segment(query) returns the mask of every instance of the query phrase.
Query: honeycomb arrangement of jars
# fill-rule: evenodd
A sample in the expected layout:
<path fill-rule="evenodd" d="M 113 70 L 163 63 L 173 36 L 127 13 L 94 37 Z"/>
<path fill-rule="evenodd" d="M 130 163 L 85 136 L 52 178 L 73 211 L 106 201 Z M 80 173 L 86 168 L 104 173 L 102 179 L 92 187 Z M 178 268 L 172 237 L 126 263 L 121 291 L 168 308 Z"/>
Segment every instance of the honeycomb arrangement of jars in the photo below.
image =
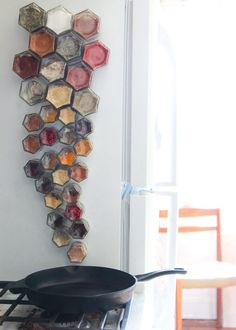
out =
<path fill-rule="evenodd" d="M 87 255 L 87 248 L 83 240 L 89 232 L 89 224 L 83 217 L 84 207 L 80 201 L 81 189 L 79 183 L 88 178 L 88 169 L 82 159 L 88 156 L 93 148 L 89 136 L 94 130 L 90 115 L 98 111 L 99 97 L 90 87 L 95 70 L 107 64 L 109 56 L 109 50 L 99 39 L 100 18 L 89 9 L 73 14 L 61 5 L 46 11 L 35 3 L 31 3 L 19 9 L 19 25 L 29 32 L 29 41 L 27 50 L 15 55 L 13 63 L 13 71 L 22 79 L 19 95 L 29 106 L 40 104 L 37 112 L 26 114 L 23 120 L 23 126 L 28 133 L 22 142 L 24 151 L 35 156 L 29 160 L 24 167 L 25 175 L 35 181 L 35 190 L 44 195 L 45 206 L 50 209 L 46 222 L 53 231 L 52 240 L 57 247 L 67 247 L 67 254 L 70 262 L 81 263 Z M 40 150 L 42 154 L 41 158 L 36 155 Z"/>

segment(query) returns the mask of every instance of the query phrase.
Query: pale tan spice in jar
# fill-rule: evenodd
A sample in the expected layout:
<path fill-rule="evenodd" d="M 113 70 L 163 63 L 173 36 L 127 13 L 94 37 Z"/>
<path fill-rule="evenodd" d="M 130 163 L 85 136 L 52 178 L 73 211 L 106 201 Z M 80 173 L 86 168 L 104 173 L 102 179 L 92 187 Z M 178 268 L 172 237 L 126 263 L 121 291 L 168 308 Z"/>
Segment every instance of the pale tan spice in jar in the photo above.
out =
<path fill-rule="evenodd" d="M 53 175 L 53 182 L 59 185 L 64 185 L 69 179 L 68 173 L 67 170 L 59 169 L 60 170 L 56 170 L 52 175 Z"/>
<path fill-rule="evenodd" d="M 65 246 L 68 245 L 71 240 L 71 238 L 69 234 L 65 231 L 61 230 L 56 230 L 54 233 L 53 238 L 53 242 L 59 247 Z"/>
<path fill-rule="evenodd" d="M 74 123 L 75 121 L 75 115 L 76 115 L 75 111 L 74 111 L 69 107 L 65 107 L 67 108 L 64 108 L 60 110 L 60 114 L 59 119 L 66 125 L 70 123 Z"/>
<path fill-rule="evenodd" d="M 83 92 L 85 93 L 75 95 L 73 106 L 81 115 L 85 116 L 91 113 L 96 112 L 97 100 L 90 92 Z"/>
<path fill-rule="evenodd" d="M 52 192 L 50 193 L 49 194 L 45 196 L 45 202 L 46 206 L 51 208 L 55 209 L 62 204 L 62 201 L 58 195 Z"/>
<path fill-rule="evenodd" d="M 60 79 L 64 77 L 65 63 L 59 60 L 54 60 L 50 62 L 45 66 L 41 68 L 40 73 L 45 77 L 51 82 L 55 80 Z"/>
<path fill-rule="evenodd" d="M 47 100 L 53 104 L 54 106 L 58 108 L 64 105 L 70 104 L 70 101 L 72 93 L 72 89 L 67 86 L 60 85 L 58 86 L 52 86 L 48 89 Z"/>

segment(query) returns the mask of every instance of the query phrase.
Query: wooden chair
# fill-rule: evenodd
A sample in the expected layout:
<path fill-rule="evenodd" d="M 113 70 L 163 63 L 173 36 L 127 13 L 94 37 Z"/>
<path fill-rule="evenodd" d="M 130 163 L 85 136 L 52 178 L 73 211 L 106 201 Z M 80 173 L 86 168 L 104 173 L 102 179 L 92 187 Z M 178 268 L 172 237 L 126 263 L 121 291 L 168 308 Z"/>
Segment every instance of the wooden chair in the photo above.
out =
<path fill-rule="evenodd" d="M 188 273 L 180 278 L 177 278 L 176 289 L 176 330 L 182 330 L 182 289 L 193 288 L 216 288 L 216 320 L 186 320 L 188 326 L 204 326 L 220 328 L 222 327 L 222 288 L 236 285 L 236 265 L 228 263 L 222 262 L 221 239 L 220 209 L 204 209 L 185 207 L 179 209 L 179 218 L 183 218 L 182 223 L 178 228 L 178 232 L 183 234 L 190 233 L 196 233 L 210 231 L 214 231 L 216 235 L 216 261 L 209 263 L 184 266 L 188 272 Z M 198 225 L 187 225 L 187 220 L 185 225 L 183 224 L 184 220 L 194 218 L 197 220 L 206 217 L 209 219 L 214 220 L 214 225 L 208 225 L 210 224 L 202 225 L 203 221 Z M 161 219 L 168 219 L 168 210 L 160 210 L 159 213 L 160 222 L 159 231 L 161 233 L 167 233 L 167 221 L 165 221 L 165 225 L 161 224 Z"/>

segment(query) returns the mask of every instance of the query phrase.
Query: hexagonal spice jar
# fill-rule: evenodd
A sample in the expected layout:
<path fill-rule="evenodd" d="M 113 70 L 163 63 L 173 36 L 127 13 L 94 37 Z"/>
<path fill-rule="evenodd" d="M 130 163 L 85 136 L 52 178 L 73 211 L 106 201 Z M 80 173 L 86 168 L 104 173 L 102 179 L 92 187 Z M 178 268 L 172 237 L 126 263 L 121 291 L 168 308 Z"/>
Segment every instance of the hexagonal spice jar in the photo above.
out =
<path fill-rule="evenodd" d="M 55 183 L 55 184 L 63 186 L 66 182 L 68 182 L 70 178 L 69 179 L 68 171 L 65 167 L 63 170 L 63 168 L 59 168 L 55 170 L 52 174 L 53 179 L 53 183 Z"/>
<path fill-rule="evenodd" d="M 55 36 L 49 31 L 45 29 L 42 29 L 35 32 L 33 32 L 30 36 L 29 45 L 29 49 L 39 56 L 42 57 L 51 53 L 54 52 L 55 48 Z"/>
<path fill-rule="evenodd" d="M 74 142 L 75 138 L 75 135 L 74 128 L 71 124 L 71 126 L 66 126 L 62 127 L 62 128 L 59 132 L 59 139 L 61 143 L 69 145 Z"/>
<path fill-rule="evenodd" d="M 82 44 L 81 40 L 76 33 L 70 32 L 59 36 L 57 41 L 57 45 L 56 52 L 61 55 L 64 59 L 68 61 L 81 56 L 82 50 Z"/>
<path fill-rule="evenodd" d="M 43 58 L 41 63 L 40 70 L 40 74 L 50 82 L 52 82 L 56 80 L 63 79 L 64 77 L 65 72 L 66 64 L 59 56 L 55 54 L 51 54 Z"/>
<path fill-rule="evenodd" d="M 59 163 L 59 160 L 57 155 L 56 152 L 52 151 L 44 153 L 44 154 L 41 159 L 41 163 L 44 169 L 49 170 L 54 170 Z"/>
<path fill-rule="evenodd" d="M 70 204 L 71 203 L 76 203 L 79 199 L 81 193 L 81 189 L 79 185 L 77 184 L 69 183 L 71 184 L 66 185 L 63 190 L 62 196 L 64 201 Z"/>
<path fill-rule="evenodd" d="M 32 77 L 38 75 L 40 63 L 39 59 L 34 55 L 27 51 L 23 52 L 15 55 L 13 65 L 13 71 L 17 74 L 23 79 L 31 78 Z"/>
<path fill-rule="evenodd" d="M 92 133 L 93 129 L 93 125 L 91 121 L 86 118 L 79 119 L 81 120 L 76 121 L 75 130 L 76 134 L 80 136 L 84 137 Z"/>
<path fill-rule="evenodd" d="M 92 149 L 92 145 L 90 141 L 87 139 L 80 139 L 74 144 L 74 148 L 75 150 L 77 155 L 82 156 L 86 156 L 90 153 Z"/>
<path fill-rule="evenodd" d="M 51 146 L 55 144 L 58 140 L 58 135 L 57 130 L 53 127 L 46 127 L 41 131 L 40 136 L 40 138 L 41 144 Z"/>
<path fill-rule="evenodd" d="M 71 25 L 72 15 L 69 11 L 62 6 L 61 5 L 51 9 L 47 12 L 47 22 L 46 26 L 53 31 L 58 34 L 59 34 L 71 29 Z"/>
<path fill-rule="evenodd" d="M 40 102 L 44 101 L 45 97 L 46 88 L 47 86 L 44 80 L 37 77 L 33 77 L 26 80 L 22 81 L 20 91 L 20 97 L 26 102 L 30 105 L 33 105 Z"/>
<path fill-rule="evenodd" d="M 67 125 L 71 123 L 74 123 L 76 118 L 76 113 L 70 106 L 66 106 L 68 107 L 62 108 L 60 110 L 59 119 L 63 124 Z"/>
<path fill-rule="evenodd" d="M 109 49 L 103 44 L 99 41 L 95 41 L 95 42 L 85 45 L 84 49 L 83 60 L 86 63 L 90 66 L 93 70 L 101 67 L 107 64 L 109 56 Z"/>
<path fill-rule="evenodd" d="M 67 220 L 64 216 L 63 214 L 63 210 L 62 209 L 58 209 L 49 213 L 47 217 L 47 225 L 53 229 L 62 229 L 66 227 L 67 227 Z"/>
<path fill-rule="evenodd" d="M 76 160 L 77 157 L 75 153 L 72 148 L 63 148 L 60 152 L 58 156 L 59 159 L 61 164 L 63 165 L 72 166 Z"/>
<path fill-rule="evenodd" d="M 31 3 L 31 4 L 25 6 L 19 9 L 19 19 L 18 21 L 19 25 L 26 29 L 27 31 L 32 32 L 44 26 L 46 22 L 46 12 L 40 7 L 35 3 Z"/>
<path fill-rule="evenodd" d="M 74 92 L 73 108 L 81 114 L 82 116 L 86 116 L 91 114 L 97 111 L 99 101 L 99 97 L 90 89 L 84 89 L 86 90 L 78 91 Z"/>
<path fill-rule="evenodd" d="M 29 132 L 36 131 L 42 128 L 43 124 L 43 122 L 40 116 L 36 113 L 31 113 L 33 114 L 29 114 L 25 115 L 24 122 L 23 120 L 23 125 Z"/>
<path fill-rule="evenodd" d="M 71 263 L 81 263 L 87 255 L 87 248 L 85 244 L 81 242 L 74 242 L 69 249 L 67 253 L 69 259 Z"/>
<path fill-rule="evenodd" d="M 40 160 L 35 159 L 33 160 L 29 160 L 25 166 L 24 165 L 24 170 L 27 177 L 35 179 L 39 179 L 44 173 L 44 169 Z"/>
<path fill-rule="evenodd" d="M 86 179 L 88 175 L 88 171 L 87 167 L 83 164 L 79 163 L 81 164 L 76 164 L 70 167 L 69 174 L 71 179 L 75 180 L 76 182 L 80 182 Z"/>
<path fill-rule="evenodd" d="M 40 115 L 44 123 L 52 123 L 56 121 L 58 116 L 58 111 L 51 105 L 45 105 L 47 106 L 42 106 L 40 111 Z"/>
<path fill-rule="evenodd" d="M 83 212 L 83 208 L 81 204 L 73 203 L 69 204 L 68 204 L 65 210 L 64 214 L 68 220 L 72 221 L 80 219 L 81 216 Z"/>
<path fill-rule="evenodd" d="M 25 151 L 33 154 L 40 150 L 41 146 L 40 140 L 38 135 L 34 134 L 29 134 L 24 140 L 23 138 L 22 145 L 23 143 L 23 148 Z"/>
<path fill-rule="evenodd" d="M 69 229 L 69 232 L 71 236 L 75 239 L 84 239 L 87 234 L 89 230 L 89 225 L 87 221 L 83 219 L 78 220 L 80 221 L 74 221 Z"/>
<path fill-rule="evenodd" d="M 46 98 L 49 102 L 55 106 L 55 108 L 59 108 L 66 105 L 70 105 L 73 89 L 69 86 L 62 80 L 59 80 L 59 81 L 49 84 Z"/>
<path fill-rule="evenodd" d="M 81 12 L 73 16 L 73 30 L 81 35 L 84 39 L 88 39 L 97 35 L 99 31 L 100 20 L 98 16 L 94 13 L 88 9 L 86 10 Z"/>
<path fill-rule="evenodd" d="M 55 209 L 59 207 L 62 203 L 63 202 L 60 191 L 54 190 L 50 192 L 44 197 L 45 203 L 45 205 L 50 208 Z"/>
<path fill-rule="evenodd" d="M 92 77 L 92 71 L 87 67 L 80 63 L 76 64 L 75 64 L 68 66 L 68 70 L 66 78 L 66 81 L 76 90 L 78 90 L 89 87 L 91 83 Z"/>
<path fill-rule="evenodd" d="M 70 245 L 69 244 L 71 240 L 71 237 L 66 230 L 61 229 L 57 229 L 56 231 L 55 229 L 53 236 L 52 241 L 59 247 Z"/>
<path fill-rule="evenodd" d="M 38 180 L 35 181 L 35 186 L 37 191 L 43 194 L 47 194 L 48 193 L 54 189 L 54 186 L 51 175 L 49 173 L 45 173 L 45 174 L 41 176 Z"/>

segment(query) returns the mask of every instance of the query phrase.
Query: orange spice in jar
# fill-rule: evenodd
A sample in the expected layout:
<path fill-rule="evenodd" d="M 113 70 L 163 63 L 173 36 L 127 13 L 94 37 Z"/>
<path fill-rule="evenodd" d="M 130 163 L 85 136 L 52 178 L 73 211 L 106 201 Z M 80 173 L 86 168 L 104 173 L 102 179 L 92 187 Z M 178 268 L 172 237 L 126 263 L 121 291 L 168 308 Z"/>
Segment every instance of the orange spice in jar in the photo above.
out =
<path fill-rule="evenodd" d="M 59 159 L 62 165 L 65 165 L 72 166 L 76 159 L 76 155 L 72 150 L 68 148 L 64 148 L 64 150 L 63 148 L 59 155 Z"/>
<path fill-rule="evenodd" d="M 31 34 L 30 37 L 29 48 L 35 53 L 41 57 L 53 52 L 55 47 L 55 36 L 49 32 L 44 29 L 43 29 Z"/>
<path fill-rule="evenodd" d="M 83 156 L 87 156 L 90 152 L 92 150 L 92 146 L 90 141 L 87 139 L 81 139 L 79 140 L 78 140 L 74 146 L 74 147 L 76 151 L 77 155 Z"/>

